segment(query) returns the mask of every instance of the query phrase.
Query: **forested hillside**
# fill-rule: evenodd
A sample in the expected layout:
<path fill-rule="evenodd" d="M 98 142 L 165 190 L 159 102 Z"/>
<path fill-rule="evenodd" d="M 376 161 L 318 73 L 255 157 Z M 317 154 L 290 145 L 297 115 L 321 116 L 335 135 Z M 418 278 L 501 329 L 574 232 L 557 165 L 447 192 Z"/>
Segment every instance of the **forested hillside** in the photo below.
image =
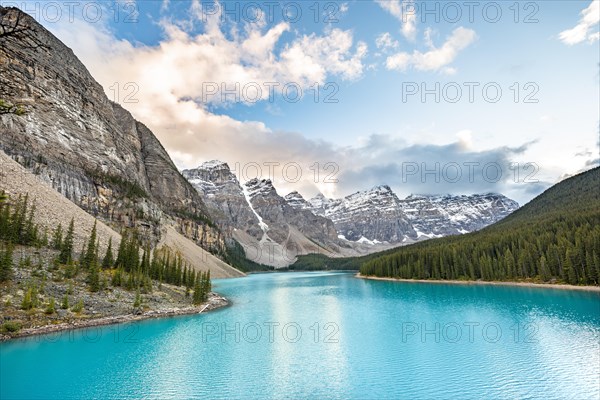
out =
<path fill-rule="evenodd" d="M 531 280 L 543 282 L 555 281 L 573 284 L 598 285 L 600 272 L 600 168 L 595 168 L 560 182 L 503 220 L 478 232 L 464 235 L 438 239 L 400 248 L 392 252 L 365 262 L 360 269 L 361 275 L 415 279 L 514 280 Z"/>

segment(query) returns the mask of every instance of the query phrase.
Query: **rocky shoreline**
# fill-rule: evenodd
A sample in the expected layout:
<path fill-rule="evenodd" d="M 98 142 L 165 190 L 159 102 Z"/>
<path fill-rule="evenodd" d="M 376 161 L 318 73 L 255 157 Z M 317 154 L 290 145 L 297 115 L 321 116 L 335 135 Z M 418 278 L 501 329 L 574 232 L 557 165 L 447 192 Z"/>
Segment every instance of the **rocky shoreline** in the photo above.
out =
<path fill-rule="evenodd" d="M 149 319 L 198 314 L 219 309 L 229 306 L 230 302 L 225 298 L 215 293 L 210 293 L 208 301 L 199 306 L 151 310 L 144 312 L 126 314 L 81 320 L 56 324 L 23 329 L 11 335 L 4 335 L 0 334 L 0 342 L 7 341 L 13 339 L 59 332 L 77 329 L 140 321 Z"/>
<path fill-rule="evenodd" d="M 533 287 L 566 290 L 576 290 L 583 291 L 600 292 L 600 286 L 581 286 L 565 284 L 546 283 L 498 281 L 472 281 L 450 280 L 435 280 L 413 279 L 406 279 L 386 277 L 366 276 L 358 273 L 354 276 L 357 278 L 371 280 L 391 281 L 413 283 L 449 284 L 474 285 L 484 285 L 507 286 Z"/>

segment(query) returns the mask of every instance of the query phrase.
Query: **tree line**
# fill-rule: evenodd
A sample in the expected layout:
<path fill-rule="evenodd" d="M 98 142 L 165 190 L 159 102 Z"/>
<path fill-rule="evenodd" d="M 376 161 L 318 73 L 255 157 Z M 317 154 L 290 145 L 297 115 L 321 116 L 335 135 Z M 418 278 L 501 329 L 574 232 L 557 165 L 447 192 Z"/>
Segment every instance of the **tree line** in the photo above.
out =
<path fill-rule="evenodd" d="M 527 279 L 538 279 L 544 282 L 558 280 L 571 284 L 598 285 L 600 277 L 600 216 L 581 216 L 568 220 L 557 220 L 544 224 L 513 231 L 485 233 L 460 240 L 443 240 L 423 246 L 410 246 L 388 255 L 368 262 L 361 266 L 361 274 L 382 277 L 393 277 L 407 279 L 458 279 L 496 281 Z"/>
<path fill-rule="evenodd" d="M 59 223 L 50 234 L 46 228 L 42 231 L 34 221 L 36 210 L 35 204 L 30 204 L 28 195 L 20 196 L 12 201 L 3 191 L 0 195 L 0 282 L 9 280 L 12 276 L 13 267 L 13 253 L 15 245 L 45 247 L 58 251 L 55 264 L 64 266 L 64 276 L 71 279 L 82 271 L 87 274 L 86 279 L 90 291 L 97 292 L 109 283 L 102 279 L 108 275 L 113 286 L 150 294 L 153 287 L 153 281 L 157 281 L 159 286 L 165 283 L 186 288 L 186 295 L 193 293 L 192 300 L 196 305 L 206 301 L 211 288 L 210 271 L 197 271 L 183 260 L 181 256 L 164 247 L 152 249 L 150 245 L 142 243 L 136 231 L 123 231 L 121 241 L 114 256 L 112 238 L 110 238 L 105 252 L 101 256 L 96 222 L 78 257 L 74 255 L 74 240 L 75 223 L 72 218 L 66 230 Z"/>
<path fill-rule="evenodd" d="M 600 189 L 600 168 L 596 168 L 559 183 L 502 221 L 478 232 L 459 236 L 436 239 L 400 248 L 362 264 L 360 270 L 363 275 L 409 279 L 457 279 L 495 281 L 502 280 L 535 280 L 545 282 L 557 281 L 577 285 L 598 285 L 600 281 Z"/>

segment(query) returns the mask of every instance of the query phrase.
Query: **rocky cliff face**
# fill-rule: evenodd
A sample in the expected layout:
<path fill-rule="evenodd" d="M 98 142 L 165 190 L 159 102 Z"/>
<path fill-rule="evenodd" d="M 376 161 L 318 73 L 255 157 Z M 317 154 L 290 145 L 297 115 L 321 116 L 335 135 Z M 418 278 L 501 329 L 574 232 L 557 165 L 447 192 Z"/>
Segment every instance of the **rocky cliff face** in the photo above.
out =
<path fill-rule="evenodd" d="M 333 243 L 337 242 L 337 234 L 334 225 L 331 220 L 314 214 L 311 210 L 294 208 L 282 197 L 278 195 L 270 180 L 263 180 L 253 179 L 245 184 L 249 198 L 254 210 L 261 216 L 263 220 L 269 227 L 269 236 L 273 239 L 279 242 L 285 240 L 290 234 L 290 225 L 296 228 L 307 237 L 326 247 Z"/>
<path fill-rule="evenodd" d="M 0 8 L 0 19 L 5 27 L 16 23 L 29 34 L 0 37 L 0 99 L 6 103 L 23 105 L 27 112 L 23 117 L 9 114 L 0 116 L 0 148 L 17 161 L 49 183 L 58 191 L 88 212 L 99 217 L 117 228 L 126 226 L 137 227 L 153 241 L 160 240 L 160 226 L 168 221 L 176 225 L 178 230 L 204 247 L 216 251 L 223 251 L 223 242 L 220 232 L 212 226 L 207 217 L 207 210 L 200 196 L 177 170 L 164 148 L 150 130 L 132 117 L 130 113 L 107 98 L 102 88 L 93 78 L 71 50 L 29 16 L 16 9 Z"/>
<path fill-rule="evenodd" d="M 292 193 L 286 197 L 288 204 L 298 209 L 309 210 L 316 214 L 331 219 L 341 237 L 353 242 L 377 244 L 382 243 L 409 243 L 417 240 L 471 232 L 482 228 L 503 218 L 518 208 L 518 204 L 502 195 L 493 193 L 455 196 L 450 195 L 422 196 L 412 195 L 405 199 L 399 199 L 388 186 L 378 186 L 370 190 L 358 192 L 341 199 L 328 199 L 320 194 L 307 201 L 297 192 Z"/>
<path fill-rule="evenodd" d="M 217 160 L 204 163 L 197 168 L 182 171 L 183 175 L 201 195 L 209 209 L 211 217 L 222 229 L 230 234 L 236 229 L 241 229 L 259 241 L 262 237 L 263 232 L 259 225 L 259 219 L 252 209 L 247 200 L 241 185 L 226 163 Z"/>

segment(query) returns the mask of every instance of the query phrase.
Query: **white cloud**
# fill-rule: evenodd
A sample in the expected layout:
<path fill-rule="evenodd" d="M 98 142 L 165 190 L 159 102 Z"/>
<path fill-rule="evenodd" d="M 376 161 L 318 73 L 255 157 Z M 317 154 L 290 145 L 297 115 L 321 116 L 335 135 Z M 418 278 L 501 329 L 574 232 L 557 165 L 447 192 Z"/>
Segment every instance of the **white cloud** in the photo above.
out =
<path fill-rule="evenodd" d="M 377 4 L 401 22 L 401 32 L 406 39 L 413 41 L 416 37 L 417 30 L 416 25 L 417 14 L 416 14 L 414 2 L 413 0 L 375 0 Z"/>
<path fill-rule="evenodd" d="M 390 33 L 388 31 L 377 36 L 375 43 L 377 48 L 384 52 L 398 48 L 399 44 L 398 40 L 393 39 Z"/>
<path fill-rule="evenodd" d="M 100 24 L 92 25 L 79 21 L 69 24 L 50 26 L 52 30 L 70 46 L 89 66 L 96 78 L 108 88 L 118 79 L 124 82 L 136 82 L 140 87 L 140 93 L 156 96 L 170 95 L 177 99 L 195 99 L 217 104 L 236 101 L 235 96 L 227 96 L 224 100 L 220 94 L 202 97 L 209 83 L 230 88 L 238 84 L 241 89 L 246 85 L 257 85 L 262 89 L 260 99 L 265 100 L 270 96 L 269 83 L 279 83 L 277 90 L 290 83 L 299 84 L 303 89 L 317 82 L 323 84 L 328 77 L 335 76 L 347 80 L 357 79 L 364 73 L 363 59 L 368 51 L 364 42 L 354 43 L 352 32 L 333 28 L 320 35 L 314 34 L 298 36 L 285 44 L 281 43 L 283 33 L 290 32 L 290 25 L 283 22 L 266 29 L 256 24 L 245 24 L 240 31 L 223 32 L 220 14 L 210 15 L 204 26 L 204 33 L 196 35 L 190 34 L 188 25 L 165 20 L 160 22 L 166 37 L 157 47 L 135 45 L 123 40 L 118 40 Z M 192 14 L 198 5 L 192 2 Z M 245 99 L 242 92 L 241 101 Z"/>
<path fill-rule="evenodd" d="M 559 34 L 559 39 L 564 43 L 568 45 L 574 45 L 587 40 L 592 43 L 600 39 L 600 32 L 590 32 L 600 21 L 600 0 L 593 0 L 587 8 L 581 11 L 581 18 L 576 26 L 571 29 L 563 31 Z"/>
<path fill-rule="evenodd" d="M 353 41 L 352 32 L 333 29 L 325 36 L 319 36 L 315 34 L 305 35 L 296 40 L 281 53 L 281 61 L 286 69 L 297 82 L 303 81 L 307 84 L 314 82 L 322 82 L 329 72 L 340 76 L 345 79 L 356 79 L 362 75 L 364 66 L 361 61 L 366 55 L 368 49 L 365 42 L 357 42 L 355 53 L 352 53 Z"/>
<path fill-rule="evenodd" d="M 291 31 L 289 24 L 283 23 L 265 29 L 255 25 L 248 25 L 236 32 L 223 32 L 219 15 L 209 17 L 201 34 L 191 34 L 190 24 L 164 20 L 160 23 L 166 37 L 156 46 L 145 46 L 118 39 L 103 24 L 89 24 L 82 21 L 48 26 L 82 61 L 112 99 L 112 93 L 109 89 L 116 81 L 121 88 L 128 82 L 134 82 L 140 88 L 135 98 L 139 102 L 122 104 L 139 120 L 144 122 L 156 135 L 180 167 L 193 167 L 206 160 L 221 159 L 232 164 L 279 162 L 283 165 L 291 161 L 300 163 L 305 173 L 302 181 L 288 188 L 282 183 L 282 190 L 293 189 L 317 191 L 309 167 L 316 162 L 332 161 L 336 153 L 330 143 L 310 140 L 298 133 L 272 131 L 260 121 L 239 121 L 225 115 L 218 115 L 200 100 L 205 82 L 221 82 L 230 87 L 236 84 L 277 82 L 281 84 L 295 82 L 306 88 L 316 82 L 323 83 L 332 76 L 347 80 L 361 78 L 364 69 L 363 60 L 367 52 L 367 45 L 362 42 L 354 43 L 352 32 L 339 29 L 329 29 L 321 34 L 298 35 Z M 283 33 L 295 34 L 286 44 L 281 42 Z"/>
<path fill-rule="evenodd" d="M 393 70 L 404 71 L 411 67 L 421 71 L 441 71 L 445 73 L 455 73 L 456 69 L 447 67 L 447 65 L 452 63 L 457 57 L 459 52 L 471 44 L 476 38 L 476 34 L 473 30 L 460 27 L 455 29 L 442 46 L 438 48 L 429 43 L 430 50 L 424 53 L 416 50 L 411 54 L 405 52 L 401 52 L 388 57 L 386 61 L 386 69 Z M 430 37 L 431 32 L 426 31 L 426 39 L 431 42 Z"/>

